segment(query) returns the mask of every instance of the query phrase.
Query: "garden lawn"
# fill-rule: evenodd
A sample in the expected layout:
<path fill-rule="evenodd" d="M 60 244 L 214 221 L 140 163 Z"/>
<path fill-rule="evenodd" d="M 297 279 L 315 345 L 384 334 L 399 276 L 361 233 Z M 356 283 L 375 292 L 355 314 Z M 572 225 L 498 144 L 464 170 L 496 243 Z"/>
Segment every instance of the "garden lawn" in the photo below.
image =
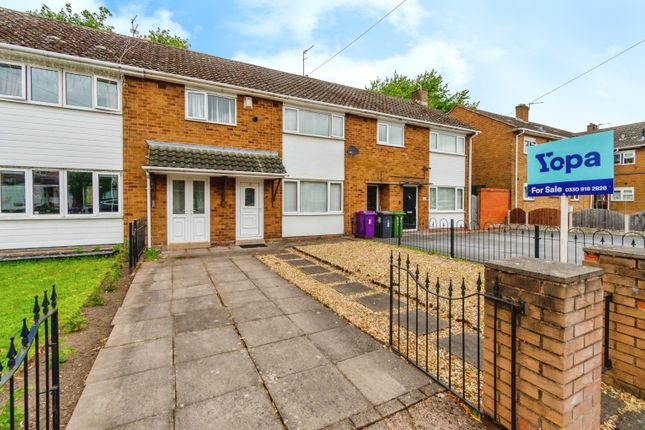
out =
<path fill-rule="evenodd" d="M 117 261 L 117 256 L 109 257 L 85 257 L 14 262 L 0 262 L 0 358 L 4 364 L 10 336 L 16 336 L 16 348 L 20 346 L 19 335 L 23 318 L 27 318 L 28 325 L 33 321 L 34 296 L 38 295 L 40 305 L 45 289 L 50 296 L 52 283 L 56 285 L 61 330 L 67 331 L 82 324 L 83 319 L 79 311 L 90 295 L 97 290 L 105 276 L 112 270 Z"/>

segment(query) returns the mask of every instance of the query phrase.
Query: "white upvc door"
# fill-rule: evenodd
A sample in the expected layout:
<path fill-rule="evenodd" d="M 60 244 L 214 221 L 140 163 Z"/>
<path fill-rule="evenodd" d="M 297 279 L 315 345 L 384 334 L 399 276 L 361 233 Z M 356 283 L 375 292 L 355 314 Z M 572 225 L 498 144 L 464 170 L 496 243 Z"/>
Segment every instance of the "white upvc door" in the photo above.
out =
<path fill-rule="evenodd" d="M 176 177 L 170 176 L 168 183 L 168 243 L 210 242 L 210 236 L 209 221 L 210 217 L 209 208 L 209 178 Z"/>
<path fill-rule="evenodd" d="M 237 202 L 237 240 L 254 240 L 263 239 L 263 194 L 263 184 L 261 180 L 254 179 L 238 178 L 236 190 Z"/>

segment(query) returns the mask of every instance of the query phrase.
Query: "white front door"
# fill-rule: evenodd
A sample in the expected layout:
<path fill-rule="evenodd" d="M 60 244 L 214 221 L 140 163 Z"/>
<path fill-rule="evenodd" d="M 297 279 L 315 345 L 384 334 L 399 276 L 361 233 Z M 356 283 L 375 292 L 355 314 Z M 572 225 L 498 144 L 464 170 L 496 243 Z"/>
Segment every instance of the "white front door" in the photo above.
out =
<path fill-rule="evenodd" d="M 168 186 L 168 216 L 169 220 L 168 227 L 168 243 L 210 242 L 209 213 L 209 182 L 208 178 L 173 177 L 169 177 Z"/>
<path fill-rule="evenodd" d="M 263 239 L 263 185 L 261 180 L 246 179 L 238 178 L 236 191 L 237 199 L 237 240 L 244 240 Z"/>

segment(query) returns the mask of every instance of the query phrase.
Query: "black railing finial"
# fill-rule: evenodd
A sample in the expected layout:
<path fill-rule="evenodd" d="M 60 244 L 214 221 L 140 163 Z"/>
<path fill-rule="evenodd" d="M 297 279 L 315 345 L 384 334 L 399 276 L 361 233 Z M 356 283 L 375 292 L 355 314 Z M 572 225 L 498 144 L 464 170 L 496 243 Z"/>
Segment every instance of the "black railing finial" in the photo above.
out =
<path fill-rule="evenodd" d="M 406 259 L 406 268 L 409 272 L 410 265 L 410 261 L 409 254 L 407 254 Z"/>
<path fill-rule="evenodd" d="M 49 305 L 50 303 L 48 297 L 47 290 L 45 290 L 43 296 L 42 306 L 43 310 L 43 314 L 45 315 L 48 313 L 49 309 Z"/>
<path fill-rule="evenodd" d="M 419 266 L 417 263 L 415 273 L 415 278 L 418 283 L 420 271 L 419 269 Z"/>
<path fill-rule="evenodd" d="M 34 295 L 34 306 L 33 308 L 34 322 L 37 323 L 39 319 L 40 315 L 40 309 L 39 302 L 37 294 L 35 297 Z"/>
<path fill-rule="evenodd" d="M 17 352 L 14 343 L 14 337 L 10 337 L 10 346 L 7 355 L 7 362 L 9 369 L 12 369 L 15 365 L 15 358 L 17 354 Z"/>
<path fill-rule="evenodd" d="M 448 292 L 448 296 L 451 297 L 452 297 L 453 293 L 453 286 L 452 279 L 449 280 Z"/>
<path fill-rule="evenodd" d="M 437 295 L 438 296 L 440 292 L 440 280 L 438 276 L 437 278 L 435 287 Z"/>
<path fill-rule="evenodd" d="M 465 296 L 466 292 L 465 278 L 463 277 L 462 276 L 461 291 L 462 299 Z"/>
<path fill-rule="evenodd" d="M 55 283 L 53 286 L 52 284 L 51 302 L 52 308 L 56 308 L 57 306 L 57 296 Z"/>
<path fill-rule="evenodd" d="M 478 272 L 478 277 L 476 283 L 477 288 L 477 292 L 480 293 L 481 291 L 482 280 L 481 279 L 481 272 Z"/>
<path fill-rule="evenodd" d="M 496 277 L 494 282 L 493 291 L 494 296 L 498 297 L 500 295 L 500 291 L 499 278 Z"/>
<path fill-rule="evenodd" d="M 20 332 L 21 339 L 21 343 L 23 348 L 27 346 L 28 344 L 29 338 L 28 340 L 29 334 L 29 330 L 27 326 L 26 319 L 27 318 L 23 318 L 22 323 L 21 334 Z"/>

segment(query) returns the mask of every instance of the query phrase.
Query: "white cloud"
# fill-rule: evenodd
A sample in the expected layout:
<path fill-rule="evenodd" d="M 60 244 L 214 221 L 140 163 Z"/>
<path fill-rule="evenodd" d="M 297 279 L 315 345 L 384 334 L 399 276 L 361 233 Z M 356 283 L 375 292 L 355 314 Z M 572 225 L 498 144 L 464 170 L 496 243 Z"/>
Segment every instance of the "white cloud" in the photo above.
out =
<path fill-rule="evenodd" d="M 244 19 L 232 24 L 235 29 L 241 33 L 252 36 L 277 38 L 284 36 L 290 37 L 300 42 L 309 43 L 312 39 L 312 33 L 320 27 L 334 13 L 340 9 L 344 9 L 354 15 L 359 13 L 372 18 L 375 22 L 399 3 L 392 0 L 312 0 L 304 1 L 282 0 L 238 0 L 243 9 L 247 10 Z M 409 0 L 386 19 L 397 30 L 411 34 L 418 32 L 423 21 L 429 14 L 421 4 L 419 0 Z"/>
<path fill-rule="evenodd" d="M 73 9 L 79 11 L 84 9 L 93 10 L 97 10 L 103 3 L 96 0 L 20 0 L 0 0 L 0 6 L 16 10 L 26 11 L 39 10 L 42 4 L 46 4 L 53 10 L 57 11 L 64 7 L 66 3 L 72 3 Z"/>

